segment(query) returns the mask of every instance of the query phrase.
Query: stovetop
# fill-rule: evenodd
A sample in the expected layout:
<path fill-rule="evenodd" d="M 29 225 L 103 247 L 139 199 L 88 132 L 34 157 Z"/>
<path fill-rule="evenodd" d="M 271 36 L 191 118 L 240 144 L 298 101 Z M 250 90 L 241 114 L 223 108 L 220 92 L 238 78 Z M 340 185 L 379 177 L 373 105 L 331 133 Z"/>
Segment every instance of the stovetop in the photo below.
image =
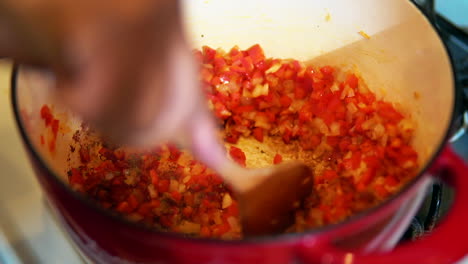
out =
<path fill-rule="evenodd" d="M 450 54 L 454 67 L 457 85 L 457 100 L 455 114 L 456 118 L 453 129 L 454 136 L 452 144 L 454 150 L 468 163 L 468 134 L 463 134 L 460 129 L 467 120 L 468 98 L 468 34 L 456 26 L 445 17 L 439 14 L 428 14 L 433 20 Z M 453 191 L 450 187 L 439 182 L 436 182 L 429 191 L 421 210 L 413 220 L 411 225 L 401 240 L 404 241 L 418 239 L 424 235 L 431 232 L 432 230 L 443 217 L 448 210 L 453 200 Z M 421 5 L 431 1 L 416 1 Z"/>

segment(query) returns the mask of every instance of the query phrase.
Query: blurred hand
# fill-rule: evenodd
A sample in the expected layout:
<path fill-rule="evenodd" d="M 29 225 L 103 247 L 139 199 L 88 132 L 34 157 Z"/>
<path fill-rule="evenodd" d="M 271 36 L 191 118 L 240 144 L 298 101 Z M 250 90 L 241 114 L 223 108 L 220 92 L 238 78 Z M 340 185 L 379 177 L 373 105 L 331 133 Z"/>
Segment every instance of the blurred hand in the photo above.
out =
<path fill-rule="evenodd" d="M 175 135 L 177 131 L 201 103 L 200 89 L 197 88 L 198 80 L 191 53 L 184 38 L 178 4 L 175 0 L 21 0 L 3 0 L 0 4 L 0 56 L 10 57 L 21 63 L 43 67 L 53 70 L 57 79 L 57 91 L 68 106 L 105 135 L 121 143 L 144 144 L 167 139 Z"/>

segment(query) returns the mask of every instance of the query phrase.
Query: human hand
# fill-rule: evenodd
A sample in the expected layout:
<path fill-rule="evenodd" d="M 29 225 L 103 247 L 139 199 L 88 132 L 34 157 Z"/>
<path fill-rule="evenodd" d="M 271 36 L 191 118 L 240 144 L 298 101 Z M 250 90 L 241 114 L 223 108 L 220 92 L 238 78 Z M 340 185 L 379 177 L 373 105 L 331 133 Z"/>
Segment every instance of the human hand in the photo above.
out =
<path fill-rule="evenodd" d="M 191 54 L 184 39 L 178 3 L 172 0 L 103 0 L 99 1 L 89 0 L 74 1 L 70 0 L 3 0 L 0 4 L 0 55 L 11 57 L 19 62 L 47 68 L 54 72 L 57 82 L 57 92 L 68 106 L 105 135 L 119 142 L 142 144 L 169 139 L 188 117 L 201 100 Z"/>

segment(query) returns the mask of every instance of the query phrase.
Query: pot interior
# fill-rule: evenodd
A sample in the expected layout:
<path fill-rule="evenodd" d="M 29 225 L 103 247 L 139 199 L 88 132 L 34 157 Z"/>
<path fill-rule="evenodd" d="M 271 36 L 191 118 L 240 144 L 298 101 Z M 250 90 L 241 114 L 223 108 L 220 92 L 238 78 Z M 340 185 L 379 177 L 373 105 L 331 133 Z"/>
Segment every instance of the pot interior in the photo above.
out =
<path fill-rule="evenodd" d="M 260 0 L 254 2 L 246 0 L 231 2 L 219 0 L 201 0 L 197 1 L 185 1 L 186 27 L 194 48 L 199 48 L 204 45 L 229 51 L 235 44 L 242 48 L 247 48 L 256 43 L 262 45 L 268 57 L 289 58 L 305 61 L 317 66 L 332 65 L 358 72 L 377 97 L 397 104 L 399 109 L 410 116 L 417 123 L 413 144 L 419 155 L 421 165 L 427 163 L 437 149 L 443 139 L 450 124 L 454 98 L 453 78 L 450 61 L 443 45 L 434 29 L 422 14 L 410 1 L 400 0 L 384 0 L 380 1 L 364 0 L 351 1 L 340 0 L 322 1 L 318 0 L 289 2 Z"/>
<path fill-rule="evenodd" d="M 187 34 L 194 48 L 199 48 L 205 45 L 215 48 L 230 49 L 237 44 L 242 50 L 257 43 L 262 46 L 267 57 L 290 58 L 306 61 L 318 66 L 328 65 L 337 66 L 344 71 L 351 70 L 358 73 L 372 91 L 376 93 L 378 98 L 395 103 L 398 109 L 409 115 L 416 125 L 413 144 L 419 155 L 419 162 L 423 167 L 438 149 L 444 138 L 450 122 L 454 99 L 453 78 L 449 59 L 442 43 L 431 25 L 408 0 L 358 0 L 354 1 L 338 0 L 322 1 L 318 0 L 285 2 L 260 0 L 256 1 L 188 0 L 184 2 L 185 23 Z M 78 155 L 69 151 L 74 131 L 80 128 L 81 120 L 68 111 L 51 92 L 54 86 L 54 77 L 48 73 L 30 69 L 22 68 L 17 76 L 16 99 L 21 115 L 22 125 L 33 148 L 44 160 L 49 168 L 59 177 L 66 181 L 66 174 L 70 165 L 79 161 Z M 50 152 L 48 146 L 40 142 L 45 129 L 43 121 L 38 114 L 44 104 L 53 105 L 62 125 L 67 124 L 60 128 L 56 144 L 56 151 Z"/>

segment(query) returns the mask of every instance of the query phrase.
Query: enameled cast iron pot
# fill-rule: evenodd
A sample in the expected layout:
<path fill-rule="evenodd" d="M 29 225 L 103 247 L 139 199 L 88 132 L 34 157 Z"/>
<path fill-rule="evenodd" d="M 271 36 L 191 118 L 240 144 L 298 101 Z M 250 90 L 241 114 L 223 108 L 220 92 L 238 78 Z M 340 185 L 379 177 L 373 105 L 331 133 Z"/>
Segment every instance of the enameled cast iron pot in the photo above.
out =
<path fill-rule="evenodd" d="M 54 85 L 53 75 L 23 67 L 16 67 L 12 81 L 13 106 L 20 131 L 34 168 L 45 194 L 70 236 L 89 261 L 100 263 L 345 263 L 419 263 L 451 264 L 468 253 L 468 230 L 457 228 L 468 223 L 468 182 L 467 167 L 446 145 L 454 107 L 454 79 L 451 63 L 443 44 L 432 26 L 415 6 L 406 0 L 311 0 L 307 1 L 187 0 L 183 5 L 187 34 L 195 48 L 204 45 L 229 49 L 235 45 L 246 48 L 258 42 L 263 47 L 267 56 L 304 60 L 319 65 L 327 64 L 359 71 L 370 88 L 379 96 L 396 103 L 417 122 L 414 145 L 420 156 L 421 171 L 419 175 L 396 195 L 376 208 L 361 213 L 342 223 L 298 234 L 264 237 L 238 241 L 222 241 L 206 239 L 190 239 L 174 234 L 160 233 L 116 217 L 70 189 L 64 181 L 71 133 L 61 130 L 58 136 L 56 153 L 52 154 L 39 143 L 40 134 L 45 130 L 38 111 L 43 104 L 59 105 L 50 92 Z M 433 233 L 423 239 L 394 247 L 419 207 L 429 184 L 438 176 L 455 187 L 456 197 L 450 212 Z M 78 128 L 80 121 L 69 116 L 60 120 L 72 129 Z M 365 32 L 371 39 L 364 38 L 360 31 Z"/>

